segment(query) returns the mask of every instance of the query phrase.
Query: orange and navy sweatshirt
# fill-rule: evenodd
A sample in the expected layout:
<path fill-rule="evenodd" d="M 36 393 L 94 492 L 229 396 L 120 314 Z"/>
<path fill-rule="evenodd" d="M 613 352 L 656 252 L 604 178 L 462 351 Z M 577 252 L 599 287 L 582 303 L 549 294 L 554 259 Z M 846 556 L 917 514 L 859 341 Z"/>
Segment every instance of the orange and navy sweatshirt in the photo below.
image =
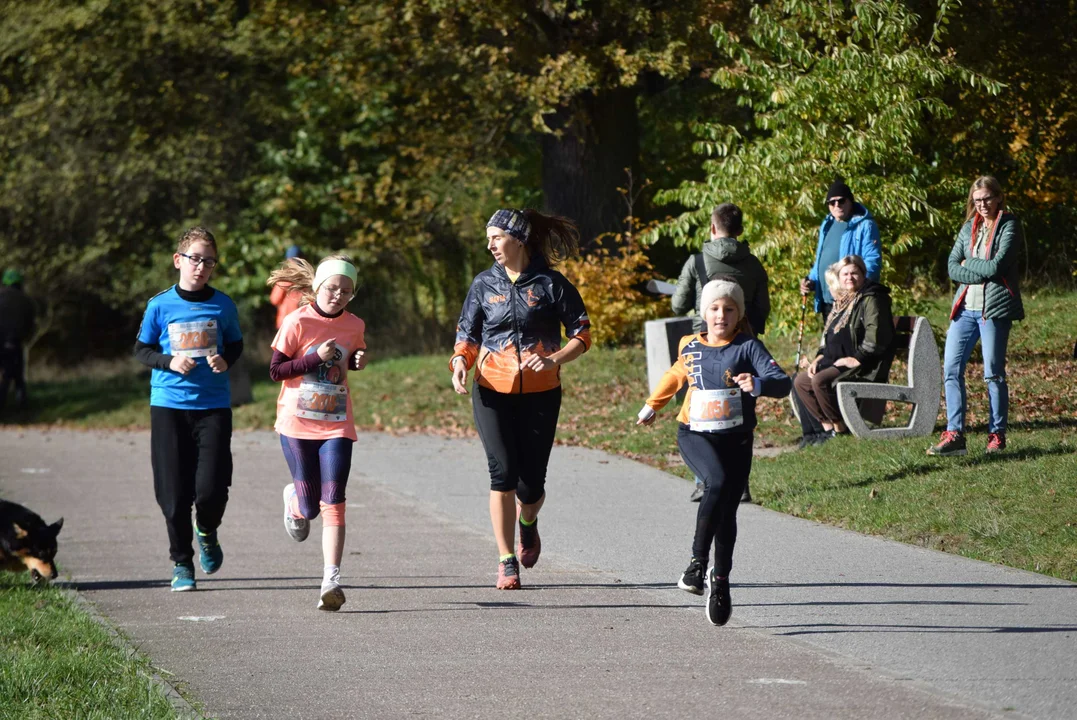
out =
<path fill-rule="evenodd" d="M 712 431 L 721 433 L 751 432 L 757 424 L 755 409 L 756 397 L 762 395 L 781 398 L 788 395 L 792 387 L 792 381 L 779 366 L 761 341 L 742 332 L 726 343 L 712 344 L 706 341 L 704 333 L 682 337 L 677 360 L 663 376 L 646 404 L 657 412 L 669 402 L 687 381 L 689 387 L 677 419 L 686 426 L 690 421 L 689 413 L 693 392 L 700 390 L 718 390 L 738 387 L 733 378 L 743 373 L 749 373 L 754 376 L 755 387 L 751 393 L 741 392 L 740 398 L 744 423 L 732 428 Z"/>
<path fill-rule="evenodd" d="M 591 344 L 589 317 L 579 292 L 562 274 L 550 268 L 539 254 L 515 280 L 511 280 L 504 267 L 497 263 L 474 278 L 464 302 L 457 328 L 456 340 L 449 368 L 457 356 L 464 358 L 467 369 L 476 366 L 476 381 L 481 385 L 501 393 L 530 393 L 550 390 L 560 385 L 560 365 L 539 373 L 521 366 L 533 354 L 549 356 L 561 349 L 561 325 L 570 341 L 579 340 L 587 350 Z"/>

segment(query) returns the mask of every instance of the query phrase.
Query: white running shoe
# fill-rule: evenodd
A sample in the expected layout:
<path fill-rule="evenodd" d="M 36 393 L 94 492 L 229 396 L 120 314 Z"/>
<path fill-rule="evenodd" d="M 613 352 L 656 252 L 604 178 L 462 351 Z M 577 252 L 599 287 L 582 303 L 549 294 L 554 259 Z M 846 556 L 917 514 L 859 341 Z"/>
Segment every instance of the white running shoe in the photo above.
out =
<path fill-rule="evenodd" d="M 345 602 L 345 596 L 337 578 L 334 577 L 323 581 L 319 602 L 317 608 L 321 610 L 333 612 L 338 611 Z"/>
<path fill-rule="evenodd" d="M 291 497 L 296 494 L 294 484 L 288 484 L 284 489 L 283 493 L 284 509 L 284 526 L 289 536 L 294 540 L 300 542 L 304 541 L 308 536 L 310 531 L 310 521 L 304 518 L 295 518 L 291 516 L 290 505 Z"/>

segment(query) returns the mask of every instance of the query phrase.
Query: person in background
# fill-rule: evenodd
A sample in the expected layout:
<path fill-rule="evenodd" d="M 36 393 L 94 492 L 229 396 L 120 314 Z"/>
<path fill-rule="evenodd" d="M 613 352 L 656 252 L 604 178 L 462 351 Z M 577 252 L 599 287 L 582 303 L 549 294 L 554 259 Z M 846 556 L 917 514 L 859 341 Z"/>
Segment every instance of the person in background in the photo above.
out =
<path fill-rule="evenodd" d="M 699 333 L 703 325 L 702 311 L 699 305 L 702 289 L 710 281 L 721 278 L 736 282 L 742 289 L 745 301 L 745 314 L 754 334 L 763 335 L 770 310 L 768 276 L 761 262 L 751 252 L 748 242 L 737 239 L 743 234 L 743 212 L 734 203 L 721 203 L 712 210 L 709 241 L 704 243 L 700 252 L 692 255 L 684 264 L 671 300 L 673 312 L 680 316 L 694 310 L 693 331 Z M 699 502 L 703 495 L 703 481 L 697 475 L 690 502 Z M 746 486 L 741 502 L 751 502 L 750 491 Z"/>
<path fill-rule="evenodd" d="M 867 279 L 863 260 L 856 256 L 846 256 L 827 269 L 826 276 L 836 278 L 833 309 L 828 318 L 816 357 L 805 372 L 797 374 L 794 380 L 794 391 L 807 411 L 801 418 L 805 444 L 821 444 L 835 435 L 848 433 L 838 404 L 836 383 L 844 380 L 874 382 L 885 382 L 892 362 L 893 322 L 889 287 Z M 806 419 L 808 414 L 821 424 L 823 433 L 812 435 Z"/>
<path fill-rule="evenodd" d="M 281 281 L 271 287 L 270 301 L 277 309 L 275 327 L 279 330 L 285 317 L 299 307 L 301 295 L 290 283 Z M 293 244 L 285 252 L 285 262 L 295 259 L 302 259 L 302 251 L 298 245 Z"/>
<path fill-rule="evenodd" d="M 3 376 L 0 380 L 0 412 L 4 409 L 10 388 L 14 385 L 15 405 L 20 411 L 28 406 L 28 393 L 25 379 L 24 346 L 34 334 L 36 311 L 33 302 L 23 290 L 23 274 L 15 269 L 6 269 L 3 274 L 0 289 L 0 372 Z"/>
<path fill-rule="evenodd" d="M 829 187 L 826 196 L 828 214 L 824 218 L 819 229 L 815 257 L 808 275 L 799 283 L 801 296 L 813 295 L 813 309 L 820 314 L 825 327 L 835 299 L 822 278 L 824 271 L 840 259 L 851 255 L 860 257 L 866 269 L 866 279 L 878 282 L 881 276 L 881 251 L 879 229 L 870 211 L 863 205 L 856 202 L 851 189 L 839 175 Z M 798 394 L 793 392 L 792 399 L 805 432 L 800 441 L 801 448 L 812 443 L 827 432 L 815 417 L 806 411 Z M 794 368 L 795 375 L 801 368 Z"/>
<path fill-rule="evenodd" d="M 994 177 L 982 176 L 973 182 L 968 197 L 965 222 L 959 231 L 948 260 L 949 277 L 958 284 L 950 317 L 951 321 L 946 337 L 943 370 L 947 417 L 947 427 L 937 444 L 927 450 L 927 454 L 939 456 L 959 456 L 968 454 L 965 435 L 966 391 L 964 375 L 969 356 L 978 341 L 982 342 L 983 370 L 988 392 L 989 416 L 987 454 L 1000 452 L 1006 448 L 1006 431 L 1008 415 L 1008 388 L 1006 382 L 1006 354 L 1010 330 L 1013 322 L 1024 318 L 1023 304 L 1018 286 L 1018 252 L 1023 243 L 1023 230 L 1018 218 L 1006 210 L 1005 196 L 999 183 Z"/>

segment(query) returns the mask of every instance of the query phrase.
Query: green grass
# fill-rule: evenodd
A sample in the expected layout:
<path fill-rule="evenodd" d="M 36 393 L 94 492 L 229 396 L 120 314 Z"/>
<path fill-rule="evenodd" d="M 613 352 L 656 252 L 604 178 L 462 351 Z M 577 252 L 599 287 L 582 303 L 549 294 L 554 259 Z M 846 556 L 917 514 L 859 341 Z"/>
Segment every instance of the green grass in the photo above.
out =
<path fill-rule="evenodd" d="M 1077 427 L 1071 425 L 1052 428 L 1012 431 L 1008 436 L 1010 449 L 996 456 L 983 453 L 983 435 L 973 437 L 968 456 L 960 458 L 934 458 L 925 455 L 925 438 L 867 444 L 854 438 L 838 438 L 823 446 L 754 461 L 751 481 L 753 497 L 767 507 L 790 514 L 927 547 L 1077 581 Z"/>
<path fill-rule="evenodd" d="M 931 459 L 923 453 L 934 437 L 891 442 L 838 439 L 821 448 L 758 459 L 752 478 L 753 494 L 766 507 L 864 532 L 1040 572 L 1077 581 L 1077 447 L 1077 375 L 1071 355 L 1077 321 L 1077 294 L 1025 297 L 1027 320 L 1014 325 L 1008 356 L 1010 399 L 1009 450 L 998 458 L 983 456 L 987 404 L 978 349 L 967 372 L 970 455 L 962 459 Z M 668 408 L 651 429 L 634 427 L 635 414 L 646 396 L 646 363 L 643 348 L 595 349 L 564 369 L 564 398 L 557 442 L 600 449 L 630 457 L 684 477 L 690 477 L 676 450 L 674 408 Z M 452 392 L 446 355 L 377 360 L 361 373 L 352 373 L 355 415 L 359 427 L 394 432 L 418 431 L 452 436 L 473 435 L 470 401 Z M 147 428 L 148 373 L 127 370 L 109 377 L 72 378 L 32 385 L 37 411 L 7 421 L 63 424 L 87 428 Z M 799 427 L 788 412 L 788 402 L 764 398 L 759 403 L 758 445 L 788 448 L 800 435 Z M 272 428 L 278 387 L 263 367 L 253 370 L 255 402 L 235 411 L 235 428 Z M 769 348 L 786 370 L 792 370 L 796 338 L 765 338 Z M 938 299 L 927 312 L 941 342 L 947 323 L 949 299 Z M 819 328 L 811 326 L 805 333 L 805 350 L 813 349 Z M 904 383 L 904 364 L 896 363 L 891 377 Z"/>
<path fill-rule="evenodd" d="M 107 630 L 79 608 L 63 590 L 55 587 L 31 587 L 25 574 L 0 573 L 0 717 L 27 720 L 62 718 L 100 719 L 125 718 L 175 718 L 176 714 L 169 702 L 151 680 L 153 670 L 146 660 L 117 646 Z"/>

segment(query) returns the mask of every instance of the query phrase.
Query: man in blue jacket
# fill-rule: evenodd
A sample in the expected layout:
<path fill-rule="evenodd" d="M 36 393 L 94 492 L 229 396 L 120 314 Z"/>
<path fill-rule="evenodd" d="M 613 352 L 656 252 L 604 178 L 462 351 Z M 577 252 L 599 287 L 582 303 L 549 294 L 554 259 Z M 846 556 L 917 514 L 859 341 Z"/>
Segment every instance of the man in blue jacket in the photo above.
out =
<path fill-rule="evenodd" d="M 855 200 L 851 190 L 842 178 L 838 176 L 829 188 L 826 197 L 829 213 L 820 226 L 816 253 L 814 263 L 807 277 L 801 280 L 800 286 L 801 294 L 806 295 L 814 292 L 814 310 L 821 313 L 825 322 L 833 305 L 834 300 L 824 280 L 824 273 L 831 264 L 848 255 L 857 255 L 863 259 L 869 280 L 879 281 L 881 269 L 881 253 L 879 229 L 869 210 Z"/>

